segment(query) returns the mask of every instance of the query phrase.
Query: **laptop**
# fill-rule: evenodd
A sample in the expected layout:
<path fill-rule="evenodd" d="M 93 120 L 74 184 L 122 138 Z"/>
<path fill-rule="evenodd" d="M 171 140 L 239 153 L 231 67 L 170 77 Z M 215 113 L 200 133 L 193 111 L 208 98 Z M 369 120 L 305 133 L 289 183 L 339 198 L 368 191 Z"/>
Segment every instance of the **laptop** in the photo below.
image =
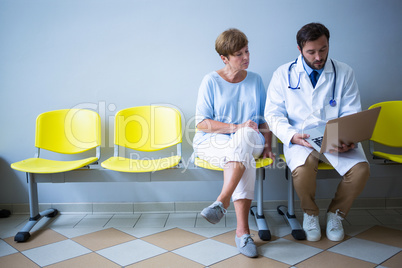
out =
<path fill-rule="evenodd" d="M 367 110 L 346 116 L 330 120 L 325 125 L 321 125 L 314 128 L 304 130 L 303 133 L 311 136 L 305 140 L 312 145 L 314 149 L 321 153 L 327 152 L 335 147 L 339 147 L 343 144 L 348 144 L 357 143 L 371 138 L 381 107 Z"/>

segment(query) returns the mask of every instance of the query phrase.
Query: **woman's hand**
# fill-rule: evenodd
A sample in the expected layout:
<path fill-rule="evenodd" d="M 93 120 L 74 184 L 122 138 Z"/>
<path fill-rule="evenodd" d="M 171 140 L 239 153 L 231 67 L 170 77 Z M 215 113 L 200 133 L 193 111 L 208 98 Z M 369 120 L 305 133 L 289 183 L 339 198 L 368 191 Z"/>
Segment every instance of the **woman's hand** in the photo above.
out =
<path fill-rule="evenodd" d="M 276 157 L 274 153 L 273 153 L 271 148 L 265 147 L 263 151 L 261 156 L 264 160 L 266 158 L 270 158 L 274 161 Z"/>
<path fill-rule="evenodd" d="M 259 132 L 258 124 L 255 122 L 251 120 L 249 120 L 244 123 L 237 125 L 237 127 L 236 131 L 240 129 L 245 127 L 249 127 L 253 129 L 257 132 Z"/>

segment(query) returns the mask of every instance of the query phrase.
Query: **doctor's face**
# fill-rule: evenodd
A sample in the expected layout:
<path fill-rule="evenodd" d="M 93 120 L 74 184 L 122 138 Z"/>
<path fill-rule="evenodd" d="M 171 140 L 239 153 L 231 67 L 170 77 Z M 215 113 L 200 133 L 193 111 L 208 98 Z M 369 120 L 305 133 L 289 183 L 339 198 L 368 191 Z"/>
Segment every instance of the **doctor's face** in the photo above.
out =
<path fill-rule="evenodd" d="M 328 41 L 325 35 L 322 35 L 321 37 L 314 41 L 308 41 L 304 44 L 302 51 L 299 46 L 298 48 L 299 50 L 303 56 L 305 61 L 307 65 L 313 69 L 318 70 L 322 69 L 324 66 L 327 59 L 329 50 L 329 46 Z"/>

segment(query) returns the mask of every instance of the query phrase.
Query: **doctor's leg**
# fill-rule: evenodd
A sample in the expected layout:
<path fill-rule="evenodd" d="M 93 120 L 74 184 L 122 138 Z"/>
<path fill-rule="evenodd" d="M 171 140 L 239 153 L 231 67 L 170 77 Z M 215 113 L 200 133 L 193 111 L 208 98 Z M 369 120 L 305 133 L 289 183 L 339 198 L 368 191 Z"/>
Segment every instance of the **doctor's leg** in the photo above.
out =
<path fill-rule="evenodd" d="M 302 210 L 309 215 L 318 216 L 319 212 L 319 209 L 315 202 L 316 186 L 316 179 L 318 163 L 318 158 L 311 153 L 306 160 L 305 164 L 294 169 L 292 173 L 292 176 L 295 190 L 300 200 Z"/>
<path fill-rule="evenodd" d="M 347 215 L 354 201 L 363 190 L 370 175 L 370 171 L 369 166 L 367 162 L 360 162 L 351 168 L 343 177 L 343 178 L 339 184 L 334 198 L 329 206 L 328 211 L 334 213 L 339 212 L 343 218 Z"/>

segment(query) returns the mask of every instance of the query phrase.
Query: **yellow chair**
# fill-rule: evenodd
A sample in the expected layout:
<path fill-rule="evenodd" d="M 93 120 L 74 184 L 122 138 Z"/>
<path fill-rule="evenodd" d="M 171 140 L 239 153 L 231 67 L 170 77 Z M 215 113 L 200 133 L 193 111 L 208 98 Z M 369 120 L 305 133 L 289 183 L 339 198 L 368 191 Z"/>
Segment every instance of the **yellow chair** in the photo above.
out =
<path fill-rule="evenodd" d="M 294 208 L 294 194 L 293 181 L 292 177 L 289 173 L 289 169 L 285 166 L 285 177 L 288 182 L 288 198 L 287 203 L 288 201 L 288 206 L 281 205 L 277 207 L 277 210 L 280 215 L 283 215 L 289 224 L 292 230 L 292 236 L 297 240 L 306 240 L 306 235 L 301 225 L 297 219 L 295 215 Z M 335 170 L 331 165 L 320 161 L 318 164 L 318 170 Z M 286 163 L 285 155 L 281 152 L 279 155 L 279 159 L 285 163 Z M 278 148 L 280 144 L 283 149 L 283 143 L 277 138 L 278 144 Z"/>
<path fill-rule="evenodd" d="M 273 161 L 271 158 L 263 158 L 265 159 L 259 158 L 261 159 L 256 159 L 256 172 L 257 184 L 256 188 L 257 196 L 257 206 L 250 207 L 250 212 L 255 218 L 258 228 L 258 234 L 261 240 L 266 241 L 271 240 L 271 234 L 264 216 L 263 211 L 263 181 L 265 178 L 265 167 L 271 165 Z M 197 157 L 195 157 L 194 162 L 195 166 L 211 170 L 220 171 L 224 171 L 219 167 L 215 166 L 204 160 Z"/>
<path fill-rule="evenodd" d="M 30 236 L 30 231 L 34 226 L 43 216 L 54 217 L 59 212 L 55 209 L 49 209 L 39 213 L 37 184 L 33 174 L 60 173 L 65 172 L 81 168 L 99 160 L 100 156 L 101 130 L 100 117 L 96 112 L 83 109 L 65 109 L 42 113 L 37 118 L 36 123 L 35 146 L 37 151 L 34 157 L 18 162 L 11 164 L 12 168 L 19 171 L 26 172 L 29 179 L 29 190 L 30 220 L 15 237 L 14 240 L 18 242 L 23 242 L 28 240 Z M 81 158 L 77 160 L 52 160 L 39 157 L 41 150 L 50 151 L 62 155 L 75 155 Z M 82 158 L 81 153 L 91 150 L 96 149 L 96 156 Z"/>
<path fill-rule="evenodd" d="M 375 104 L 369 107 L 370 110 L 377 107 L 381 107 L 381 111 L 379 116 L 373 133 L 369 143 L 370 152 L 375 159 L 384 159 L 384 162 L 389 161 L 400 163 L 402 163 L 402 154 L 398 154 L 385 152 L 384 148 L 375 148 L 376 143 L 387 147 L 396 148 L 402 149 L 402 101 L 389 101 Z"/>
<path fill-rule="evenodd" d="M 139 173 L 146 172 L 153 172 L 178 166 L 181 161 L 181 145 L 182 139 L 181 116 L 179 111 L 173 108 L 161 106 L 141 106 L 139 107 L 128 108 L 118 112 L 115 117 L 114 156 L 101 163 L 101 166 L 107 169 L 122 172 L 135 172 Z M 177 153 L 169 157 L 163 157 L 155 159 L 133 159 L 133 157 L 126 158 L 125 154 L 125 148 L 133 150 L 145 152 L 150 152 L 159 151 L 175 145 L 177 148 Z M 124 151 L 124 156 L 120 156 L 120 151 Z"/>

